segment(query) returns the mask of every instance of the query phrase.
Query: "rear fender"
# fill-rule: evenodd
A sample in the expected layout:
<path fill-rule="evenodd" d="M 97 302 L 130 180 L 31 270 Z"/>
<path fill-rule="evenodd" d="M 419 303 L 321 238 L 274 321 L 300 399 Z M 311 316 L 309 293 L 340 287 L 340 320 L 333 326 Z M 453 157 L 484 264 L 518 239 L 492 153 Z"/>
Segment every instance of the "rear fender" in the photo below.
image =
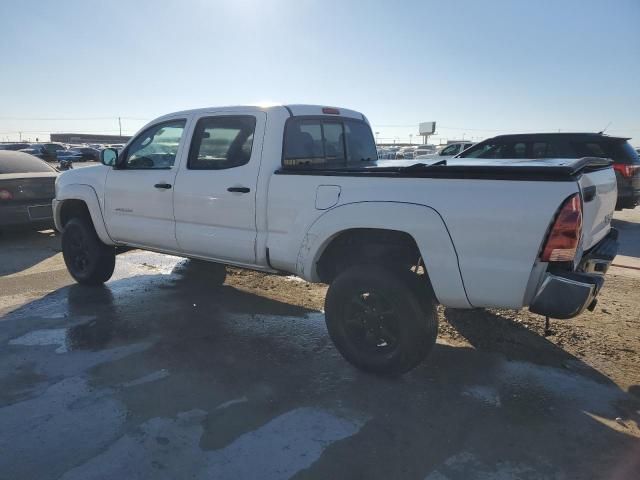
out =
<path fill-rule="evenodd" d="M 458 263 L 458 258 L 451 238 L 443 220 L 436 210 L 423 205 L 397 202 L 360 202 L 340 206 L 327 211 L 314 222 L 306 233 L 297 257 L 296 270 L 300 276 L 314 282 L 320 281 L 317 271 L 317 263 L 325 249 L 335 237 L 343 231 L 358 228 L 366 228 L 401 231 L 411 235 L 417 244 L 425 264 L 437 300 L 443 305 L 459 308 L 472 308 L 466 295 Z"/>
<path fill-rule="evenodd" d="M 82 184 L 75 184 L 71 185 L 65 185 L 61 190 L 56 193 L 56 198 L 53 202 L 54 219 L 57 230 L 62 231 L 61 215 L 62 206 L 65 200 L 81 200 L 87 205 L 94 227 L 98 236 L 102 242 L 108 245 L 115 245 L 115 242 L 109 237 L 104 220 L 97 195 L 95 191 L 91 186 Z"/>

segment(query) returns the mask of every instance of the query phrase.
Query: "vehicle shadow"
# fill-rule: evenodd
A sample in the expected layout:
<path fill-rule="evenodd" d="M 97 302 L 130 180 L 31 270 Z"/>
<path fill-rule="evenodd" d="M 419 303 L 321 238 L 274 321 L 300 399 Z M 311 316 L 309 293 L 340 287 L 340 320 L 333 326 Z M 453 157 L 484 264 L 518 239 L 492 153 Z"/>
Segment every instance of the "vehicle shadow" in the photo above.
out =
<path fill-rule="evenodd" d="M 0 247 L 3 251 L 3 261 L 0 265 L 0 276 L 5 276 L 20 272 L 29 268 L 55 255 L 61 251 L 59 234 L 54 230 L 44 230 L 38 231 L 31 229 L 12 229 L 0 231 Z"/>
<path fill-rule="evenodd" d="M 483 309 L 466 310 L 449 308 L 445 308 L 444 313 L 446 319 L 475 349 L 504 355 L 507 359 L 530 362 L 540 365 L 579 370 L 597 380 L 610 383 L 610 380 L 562 348 L 551 342 L 541 335 L 533 331 L 527 326 L 494 312 Z M 550 330 L 554 331 L 553 321 Z"/>
<path fill-rule="evenodd" d="M 619 230 L 619 247 L 618 254 L 627 256 L 640 258 L 640 223 L 617 219 L 613 219 L 611 225 Z"/>
<path fill-rule="evenodd" d="M 378 377 L 359 372 L 341 359 L 328 338 L 322 313 L 269 299 L 225 285 L 214 288 L 207 284 L 207 274 L 181 262 L 170 275 L 150 274 L 115 280 L 100 288 L 66 286 L 5 316 L 0 325 L 0 342 L 43 328 L 66 328 L 69 352 L 63 369 L 51 371 L 58 357 L 53 351 L 40 358 L 21 350 L 20 357 L 39 373 L 45 370 L 52 384 L 71 371 L 68 363 L 78 358 L 94 392 L 108 396 L 124 407 L 122 434 L 138 438 L 129 457 L 108 457 L 118 463 L 134 462 L 152 478 L 153 467 L 137 460 L 137 448 L 152 456 L 168 442 L 180 442 L 169 457 L 206 458 L 233 446 L 244 449 L 243 457 L 229 457 L 225 462 L 251 463 L 266 452 L 270 443 L 286 439 L 282 452 L 268 462 L 299 462 L 285 453 L 302 441 L 305 455 L 312 455 L 315 440 L 327 426 L 305 424 L 314 420 L 311 411 L 330 412 L 354 427 L 351 435 L 323 445 L 317 460 L 298 470 L 295 478 L 423 478 L 437 470 L 439 478 L 518 477 L 520 472 L 545 477 L 628 479 L 638 466 L 637 439 L 616 430 L 596 418 L 616 419 L 615 401 L 627 395 L 585 364 L 576 371 L 558 372 L 559 361 L 583 362 L 533 334 L 506 326 L 508 320 L 489 312 L 446 310 L 447 317 L 475 348 L 438 344 L 423 365 L 399 378 Z M 198 433 L 190 444 L 190 432 L 172 424 L 151 442 L 144 442 L 140 432 L 167 419 L 183 419 L 186 412 L 195 412 Z M 268 427 L 294 411 L 312 415 L 267 437 Z M 63 461 L 48 455 L 47 475 L 56 478 L 66 472 Z M 46 430 L 39 430 L 39 452 L 48 452 Z M 25 431 L 37 427 L 40 416 L 23 420 Z M 73 413 L 80 415 L 83 405 L 95 405 L 95 401 L 75 401 Z M 495 334 L 480 336 L 479 329 L 505 331 L 506 335 Z M 29 464 L 22 462 L 10 471 L 22 474 Z M 123 357 L 122 348 L 144 345 Z M 51 432 L 51 442 L 59 442 L 59 432 Z M 527 348 L 513 347 L 521 341 Z"/>

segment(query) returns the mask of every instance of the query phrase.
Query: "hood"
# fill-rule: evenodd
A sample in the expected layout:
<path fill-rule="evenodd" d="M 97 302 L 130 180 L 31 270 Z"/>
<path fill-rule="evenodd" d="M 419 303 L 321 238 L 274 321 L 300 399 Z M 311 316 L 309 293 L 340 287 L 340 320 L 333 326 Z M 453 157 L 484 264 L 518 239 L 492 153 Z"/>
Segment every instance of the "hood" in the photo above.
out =
<path fill-rule="evenodd" d="M 110 167 L 102 165 L 95 165 L 97 166 L 83 167 L 65 171 L 59 175 L 56 181 L 56 197 L 59 190 L 65 186 L 70 185 L 79 184 L 90 185 L 95 189 L 98 185 L 103 186 Z"/>

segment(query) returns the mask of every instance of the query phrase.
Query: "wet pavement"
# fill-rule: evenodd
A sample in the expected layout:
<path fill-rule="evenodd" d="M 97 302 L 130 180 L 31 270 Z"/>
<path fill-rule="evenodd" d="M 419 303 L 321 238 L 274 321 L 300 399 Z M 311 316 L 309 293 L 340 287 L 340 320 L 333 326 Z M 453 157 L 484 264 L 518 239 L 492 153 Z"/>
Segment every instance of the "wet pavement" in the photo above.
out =
<path fill-rule="evenodd" d="M 575 357 L 560 366 L 549 364 L 542 349 L 539 358 L 507 358 L 503 354 L 439 343 L 424 364 L 401 378 L 381 378 L 357 372 L 340 357 L 327 336 L 322 313 L 283 303 L 226 285 L 215 289 L 207 285 L 207 273 L 176 257 L 134 251 L 118 256 L 116 275 L 104 288 L 88 288 L 73 284 L 47 240 L 37 236 L 33 261 L 9 259 L 22 246 L 19 242 L 5 247 L 0 293 L 0 479 L 174 479 L 178 478 L 285 479 L 398 478 L 440 480 L 446 479 L 639 478 L 640 440 L 616 420 L 630 400 L 628 394 Z"/>

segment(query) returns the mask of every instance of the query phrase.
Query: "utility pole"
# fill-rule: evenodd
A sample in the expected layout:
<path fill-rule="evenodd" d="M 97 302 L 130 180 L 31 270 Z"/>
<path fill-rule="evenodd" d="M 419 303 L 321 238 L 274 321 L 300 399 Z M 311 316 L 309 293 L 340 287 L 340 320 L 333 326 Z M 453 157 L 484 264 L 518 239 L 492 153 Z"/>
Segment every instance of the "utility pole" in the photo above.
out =
<path fill-rule="evenodd" d="M 119 129 L 119 136 L 122 136 L 121 121 L 121 117 L 118 117 Z"/>
<path fill-rule="evenodd" d="M 21 143 L 22 139 L 22 132 L 19 132 L 19 140 Z"/>

